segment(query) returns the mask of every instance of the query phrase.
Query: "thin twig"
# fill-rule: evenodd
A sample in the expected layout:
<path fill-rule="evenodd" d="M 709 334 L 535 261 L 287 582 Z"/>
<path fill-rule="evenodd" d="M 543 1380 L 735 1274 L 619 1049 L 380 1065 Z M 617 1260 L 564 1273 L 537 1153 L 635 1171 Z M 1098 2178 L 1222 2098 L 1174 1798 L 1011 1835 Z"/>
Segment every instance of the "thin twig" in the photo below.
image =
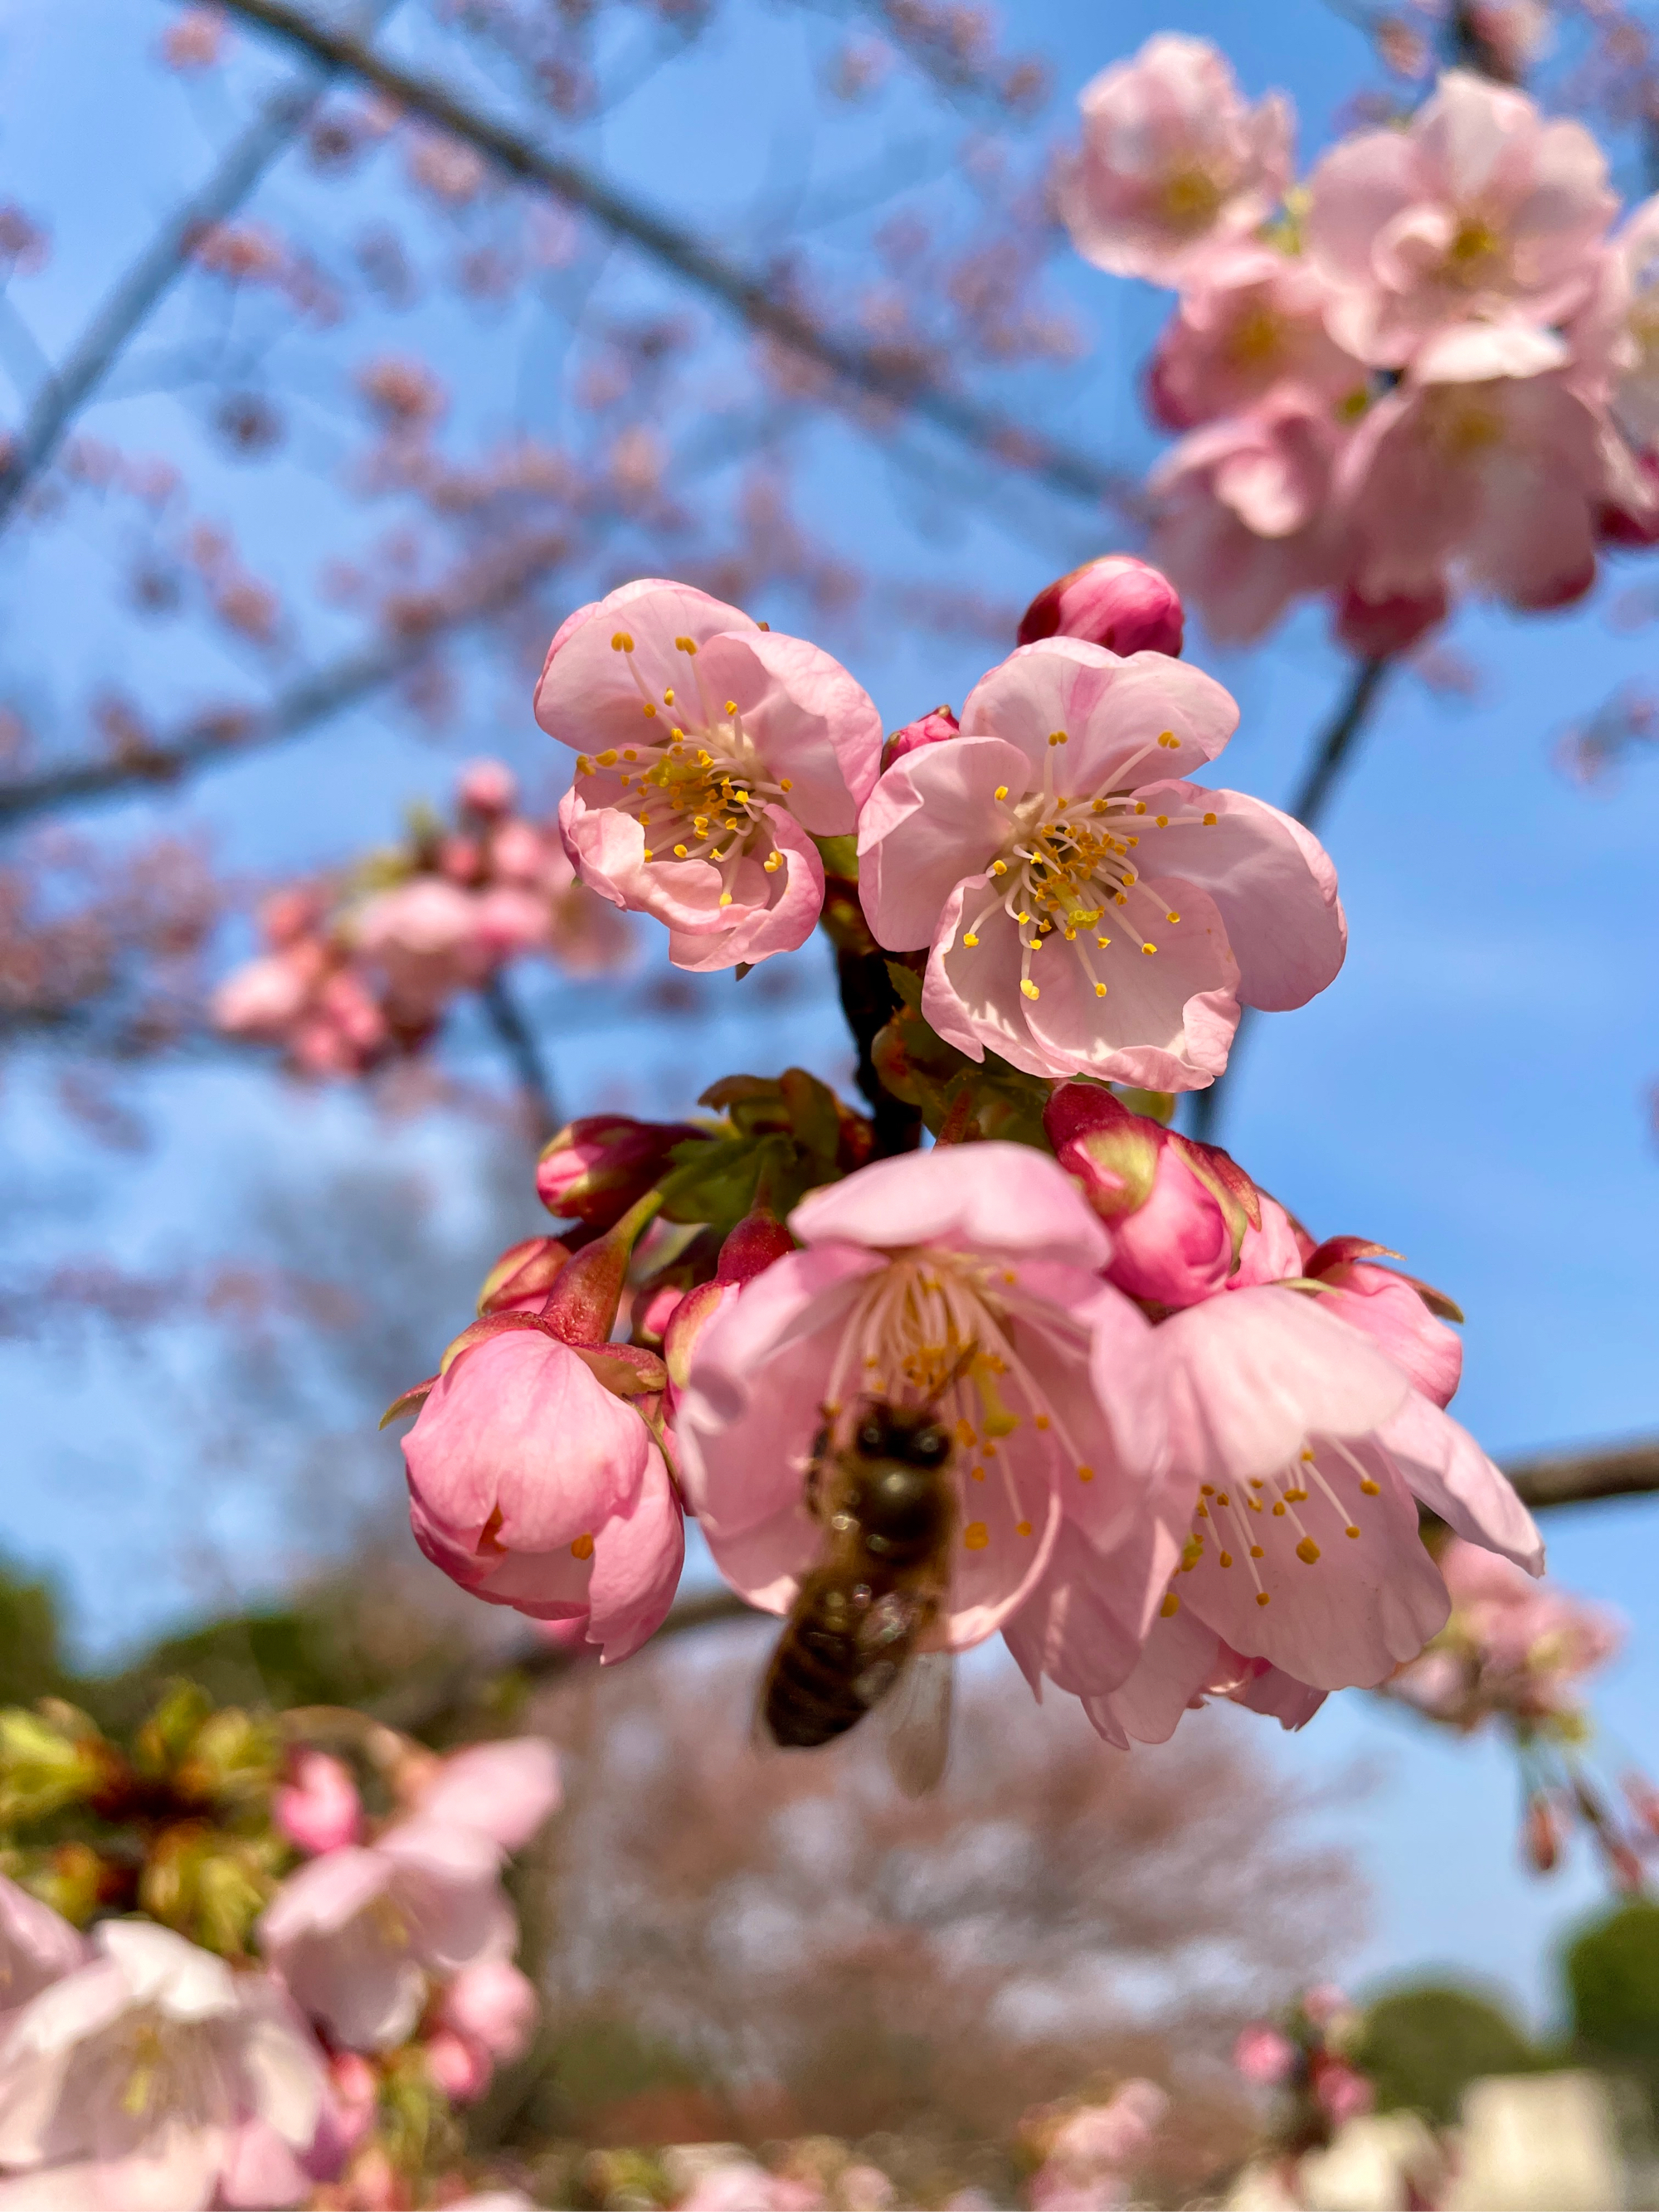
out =
<path fill-rule="evenodd" d="M 498 972 L 483 986 L 478 995 L 487 1017 L 512 1064 L 520 1088 L 538 1124 L 538 1140 L 544 1140 L 562 1125 L 556 1097 L 536 1038 L 503 973 Z"/>
<path fill-rule="evenodd" d="M 223 0 L 228 12 L 263 27 L 298 51 L 375 87 L 404 109 L 469 143 L 511 175 L 574 208 L 735 313 L 743 322 L 867 396 L 925 419 L 979 454 L 1094 507 L 1133 507 L 1139 494 L 1132 479 L 1094 457 L 1046 437 L 1021 421 L 939 386 L 919 362 L 830 334 L 760 277 L 749 273 L 696 234 L 625 193 L 593 169 L 550 151 L 471 106 L 442 85 L 398 66 L 358 39 L 319 23 L 287 0 Z"/>
<path fill-rule="evenodd" d="M 1343 768 L 1367 721 L 1391 662 L 1385 657 L 1358 662 L 1334 716 L 1326 728 L 1287 811 L 1310 830 L 1323 813 Z M 1242 1047 L 1254 1021 L 1255 1009 L 1242 1006 L 1226 1067 L 1210 1087 L 1193 1094 L 1192 1133 L 1202 1141 L 1214 1142 L 1231 1079 L 1234 1080 Z"/>
<path fill-rule="evenodd" d="M 1612 1449 L 1576 1453 L 1538 1455 L 1508 1462 L 1505 1470 L 1525 1503 L 1535 1510 L 1650 1493 L 1659 1490 L 1659 1437 L 1648 1437 Z"/>

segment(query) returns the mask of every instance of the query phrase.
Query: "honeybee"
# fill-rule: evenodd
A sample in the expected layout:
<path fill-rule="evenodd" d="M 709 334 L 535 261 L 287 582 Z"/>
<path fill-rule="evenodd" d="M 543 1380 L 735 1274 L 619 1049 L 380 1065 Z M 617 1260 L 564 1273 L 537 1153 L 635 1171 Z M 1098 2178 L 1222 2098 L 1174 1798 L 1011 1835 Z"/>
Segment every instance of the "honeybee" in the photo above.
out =
<path fill-rule="evenodd" d="M 872 1397 L 860 1403 L 847 1444 L 833 1450 L 830 1423 L 819 1431 L 806 1474 L 805 1502 L 825 1531 L 820 1562 L 805 1576 L 764 1678 L 759 1718 L 774 1743 L 797 1747 L 819 1747 L 849 1730 L 905 1681 L 888 1735 L 888 1762 L 905 1794 L 918 1796 L 939 1781 L 947 1753 L 951 1666 L 947 1654 L 917 1650 L 945 1603 L 957 1510 L 951 1468 L 953 1440 L 932 1405 L 913 1409 Z"/>

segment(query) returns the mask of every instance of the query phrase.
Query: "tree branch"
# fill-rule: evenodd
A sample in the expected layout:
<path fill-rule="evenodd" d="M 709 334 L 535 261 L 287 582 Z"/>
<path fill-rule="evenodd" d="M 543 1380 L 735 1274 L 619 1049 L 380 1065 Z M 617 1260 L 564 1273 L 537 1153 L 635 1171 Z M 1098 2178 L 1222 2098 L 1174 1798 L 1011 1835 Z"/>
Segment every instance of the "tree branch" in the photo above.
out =
<path fill-rule="evenodd" d="M 484 1012 L 513 1066 L 520 1086 L 538 1123 L 538 1143 L 552 1134 L 562 1125 L 556 1095 L 535 1036 L 502 972 L 496 973 L 478 993 Z"/>
<path fill-rule="evenodd" d="M 496 571 L 480 589 L 459 596 L 418 631 L 359 649 L 282 689 L 266 705 L 206 710 L 189 719 L 170 740 L 117 758 L 79 763 L 0 786 L 0 831 L 64 805 L 118 799 L 144 785 L 171 785 L 198 767 L 216 764 L 303 734 L 408 672 L 435 641 L 501 611 L 568 555 L 569 543 L 562 535 L 533 539 L 521 559 Z"/>
<path fill-rule="evenodd" d="M 1659 1437 L 1650 1437 L 1609 1449 L 1533 1455 L 1508 1462 L 1505 1470 L 1525 1503 L 1534 1511 L 1659 1492 Z"/>
<path fill-rule="evenodd" d="M 1323 732 L 1287 811 L 1310 830 L 1325 810 L 1341 771 L 1369 718 L 1392 662 L 1385 657 L 1358 661 L 1334 714 Z M 1225 1069 L 1208 1088 L 1193 1094 L 1192 1133 L 1202 1141 L 1214 1142 L 1230 1080 L 1234 1078 L 1242 1047 L 1254 1020 L 1255 1009 L 1243 1006 Z"/>
<path fill-rule="evenodd" d="M 842 385 L 927 420 L 982 457 L 1032 477 L 1070 499 L 1132 511 L 1139 494 L 1133 481 L 1095 457 L 1046 437 L 1018 420 L 933 383 L 918 363 L 828 332 L 797 307 L 687 228 L 621 191 L 593 169 L 551 151 L 480 111 L 435 82 L 403 69 L 351 35 L 326 27 L 287 0 L 222 0 L 228 12 L 263 27 L 311 58 L 374 86 L 405 110 L 473 146 L 510 175 L 576 209 L 732 312 L 744 323 L 832 374 Z"/>

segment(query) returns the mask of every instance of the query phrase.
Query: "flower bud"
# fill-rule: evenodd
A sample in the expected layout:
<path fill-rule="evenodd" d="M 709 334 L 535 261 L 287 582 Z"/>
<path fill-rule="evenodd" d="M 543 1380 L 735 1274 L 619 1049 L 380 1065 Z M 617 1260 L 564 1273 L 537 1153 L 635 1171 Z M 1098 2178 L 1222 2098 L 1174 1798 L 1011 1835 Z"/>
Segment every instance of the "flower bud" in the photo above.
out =
<path fill-rule="evenodd" d="M 881 767 L 884 772 L 905 755 L 926 746 L 951 739 L 959 733 L 959 720 L 948 704 L 943 704 L 892 733 L 887 739 L 881 757 Z"/>
<path fill-rule="evenodd" d="M 1367 600 L 1349 586 L 1337 605 L 1333 628 L 1338 642 L 1361 659 L 1374 659 L 1405 653 L 1446 618 L 1449 602 L 1443 587 L 1423 596 L 1393 596 L 1379 600 Z"/>
<path fill-rule="evenodd" d="M 541 1306 L 570 1254 L 568 1244 L 556 1238 L 550 1237 L 527 1239 L 507 1249 L 494 1264 L 481 1288 L 477 1308 L 480 1316 L 518 1310 L 536 1310 Z"/>
<path fill-rule="evenodd" d="M 290 1754 L 288 1780 L 273 1794 L 272 1814 L 276 1826 L 289 1840 L 305 1851 L 318 1856 L 350 1845 L 357 1840 L 362 1821 L 361 1801 L 352 1775 L 341 1761 L 327 1753 L 303 1747 Z"/>
<path fill-rule="evenodd" d="M 1174 586 L 1159 570 L 1130 555 L 1115 554 L 1100 556 L 1047 586 L 1031 602 L 1018 624 L 1018 641 L 1021 647 L 1054 635 L 1075 636 L 1125 657 L 1145 649 L 1178 658 L 1182 647 L 1184 617 L 1181 599 Z"/>
<path fill-rule="evenodd" d="M 1282 2032 L 1270 2024 L 1258 2021 L 1249 2024 L 1237 2035 L 1233 2050 L 1233 2067 L 1246 2081 L 1261 2087 L 1276 2087 L 1288 2080 L 1295 2069 L 1298 2057 L 1297 2047 Z"/>
<path fill-rule="evenodd" d="M 1540 1792 L 1530 1798 L 1525 1810 L 1522 1834 L 1522 1856 L 1534 1871 L 1542 1874 L 1552 1872 L 1559 1863 L 1561 1839 L 1559 1818 L 1553 1804 L 1547 1796 Z"/>
<path fill-rule="evenodd" d="M 646 1123 L 618 1114 L 580 1118 L 558 1133 L 543 1151 L 537 1170 L 537 1193 L 550 1213 L 580 1219 L 592 1228 L 608 1229 L 658 1182 L 670 1164 L 670 1153 L 681 1142 L 706 1138 L 707 1133 L 691 1126 Z"/>
<path fill-rule="evenodd" d="M 503 817 L 513 811 L 518 798 L 517 781 L 507 765 L 494 759 L 481 759 L 468 763 L 462 771 L 458 785 L 457 798 L 461 808 L 489 818 Z"/>

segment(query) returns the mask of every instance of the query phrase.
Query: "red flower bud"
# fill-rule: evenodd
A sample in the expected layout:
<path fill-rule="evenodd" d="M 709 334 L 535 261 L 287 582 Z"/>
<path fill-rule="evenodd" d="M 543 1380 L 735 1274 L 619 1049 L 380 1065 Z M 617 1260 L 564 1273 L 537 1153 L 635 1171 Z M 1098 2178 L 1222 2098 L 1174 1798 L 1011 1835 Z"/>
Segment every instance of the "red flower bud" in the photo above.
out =
<path fill-rule="evenodd" d="M 1124 657 L 1146 649 L 1177 658 L 1182 652 L 1184 619 L 1182 603 L 1175 587 L 1161 572 L 1132 556 L 1115 554 L 1098 557 L 1046 586 L 1031 602 L 1018 624 L 1018 642 L 1022 646 L 1057 635 L 1081 638 Z"/>
<path fill-rule="evenodd" d="M 891 734 L 886 741 L 881 757 L 881 767 L 884 771 L 905 755 L 924 746 L 951 739 L 959 733 L 959 720 L 947 703 L 942 705 Z"/>
<path fill-rule="evenodd" d="M 619 1114 L 579 1118 L 556 1134 L 542 1152 L 537 1172 L 538 1194 L 550 1213 L 564 1218 L 574 1218 L 599 1229 L 609 1228 L 658 1182 L 670 1164 L 669 1154 L 682 1141 L 705 1137 L 707 1133 L 690 1126 L 645 1123 Z"/>

